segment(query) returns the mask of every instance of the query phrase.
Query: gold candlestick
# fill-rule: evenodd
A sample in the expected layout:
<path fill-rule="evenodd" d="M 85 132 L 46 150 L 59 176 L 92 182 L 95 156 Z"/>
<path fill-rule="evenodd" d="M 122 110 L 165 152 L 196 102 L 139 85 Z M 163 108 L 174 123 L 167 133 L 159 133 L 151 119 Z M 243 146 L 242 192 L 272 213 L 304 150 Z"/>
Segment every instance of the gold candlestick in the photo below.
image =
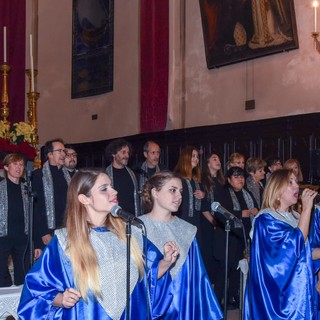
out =
<path fill-rule="evenodd" d="M 31 69 L 26 69 L 26 73 L 28 77 L 29 83 L 29 91 L 27 92 L 32 92 L 32 84 L 31 73 Z M 34 72 L 34 77 L 35 79 L 38 74 L 38 70 L 36 69 L 32 70 L 34 71 L 33 74 Z"/>
<path fill-rule="evenodd" d="M 9 118 L 10 111 L 8 105 L 9 101 L 8 90 L 8 75 L 11 68 L 9 65 L 5 64 L 4 64 L 0 66 L 1 73 L 3 78 L 3 81 L 1 101 L 2 106 L 1 111 L 1 117 L 6 124 L 10 124 L 9 123 L 7 120 L 8 116 Z"/>
<path fill-rule="evenodd" d="M 318 39 L 319 35 L 319 32 L 312 32 L 311 35 L 313 37 L 314 41 L 314 45 L 316 50 L 320 53 L 320 43 Z"/>
<path fill-rule="evenodd" d="M 27 93 L 28 99 L 28 110 L 27 114 L 28 116 L 29 124 L 32 125 L 35 131 L 32 144 L 35 146 L 39 143 L 39 140 L 37 130 L 37 99 L 38 101 L 40 95 L 38 92 L 32 91 L 31 87 L 32 89 L 31 81 L 32 83 L 31 74 L 31 69 L 27 69 L 26 72 L 27 75 L 29 80 L 29 92 Z M 38 72 L 37 70 L 33 70 L 34 76 L 35 77 L 37 76 Z"/>
<path fill-rule="evenodd" d="M 37 92 L 29 92 L 27 93 L 28 99 L 28 112 L 27 112 L 29 123 L 34 129 L 35 134 L 33 135 L 33 139 L 32 143 L 33 145 L 37 145 L 39 142 L 39 140 L 37 130 L 37 101 L 39 98 L 40 94 Z"/>
<path fill-rule="evenodd" d="M 37 101 L 41 95 L 37 92 L 29 92 L 27 93 L 28 99 L 28 110 L 27 114 L 29 122 L 29 123 L 34 129 L 34 133 L 32 137 L 32 145 L 36 148 L 37 152 L 37 154 L 34 160 L 34 167 L 36 168 L 40 168 L 41 166 L 40 153 L 38 146 L 39 142 L 39 138 L 37 128 Z"/>
<path fill-rule="evenodd" d="M 37 100 L 39 99 L 40 95 L 38 92 L 32 91 L 31 69 L 27 69 L 26 72 L 29 82 L 29 92 L 27 93 L 28 101 L 28 109 L 27 114 L 29 122 L 29 123 L 34 129 L 34 133 L 32 137 L 32 145 L 36 148 L 37 152 L 37 154 L 34 160 L 34 167 L 36 168 L 40 168 L 41 166 L 40 153 L 38 146 L 39 142 L 38 130 L 37 117 Z M 33 72 L 35 78 L 38 74 L 38 70 L 34 69 Z"/>

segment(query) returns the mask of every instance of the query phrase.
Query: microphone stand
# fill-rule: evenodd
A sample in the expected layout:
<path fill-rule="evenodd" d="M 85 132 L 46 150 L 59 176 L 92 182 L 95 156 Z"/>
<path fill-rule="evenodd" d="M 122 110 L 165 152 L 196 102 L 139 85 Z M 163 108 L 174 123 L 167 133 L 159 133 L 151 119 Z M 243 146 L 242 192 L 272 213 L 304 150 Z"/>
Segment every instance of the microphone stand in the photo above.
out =
<path fill-rule="evenodd" d="M 227 301 L 228 283 L 228 261 L 229 241 L 229 237 L 231 229 L 230 221 L 232 220 L 228 219 L 227 218 L 225 225 L 226 239 L 225 258 L 225 270 L 224 289 L 224 319 L 227 319 Z M 242 228 L 242 229 L 244 236 L 244 240 L 246 239 L 245 234 L 244 228 L 242 222 L 241 223 L 241 224 L 235 221 L 234 224 L 234 228 Z M 246 251 L 248 250 L 247 247 L 246 240 L 245 243 Z M 242 310 L 240 308 L 240 320 L 241 318 L 241 314 Z M 240 296 L 240 302 L 242 298 Z"/>
<path fill-rule="evenodd" d="M 127 266 L 126 285 L 126 320 L 129 320 L 130 318 L 130 257 L 131 237 L 132 232 L 131 227 L 131 220 L 129 219 L 126 223 L 126 230 L 127 244 L 126 253 L 127 259 Z"/>
<path fill-rule="evenodd" d="M 142 224 L 142 232 L 146 239 L 146 240 L 143 246 L 143 253 L 145 265 L 145 271 L 147 275 L 148 273 L 148 256 L 147 258 L 148 251 L 147 232 L 146 228 L 144 224 Z M 147 291 L 146 298 L 146 306 L 148 318 L 146 319 L 149 320 L 150 318 L 150 307 L 148 298 L 150 294 L 149 292 L 149 288 L 147 280 L 146 283 L 146 293 Z"/>
<path fill-rule="evenodd" d="M 224 289 L 224 319 L 227 319 L 227 294 L 228 288 L 227 290 L 228 278 L 228 257 L 229 239 L 229 235 L 231 228 L 230 224 L 230 220 L 226 220 L 225 226 L 226 238 L 225 260 L 225 270 Z"/>
<path fill-rule="evenodd" d="M 28 208 L 29 224 L 28 228 L 29 242 L 29 257 L 30 267 L 32 267 L 34 263 L 33 241 L 33 208 L 34 194 L 32 190 L 31 176 L 31 172 L 27 172 L 27 186 L 28 204 Z"/>

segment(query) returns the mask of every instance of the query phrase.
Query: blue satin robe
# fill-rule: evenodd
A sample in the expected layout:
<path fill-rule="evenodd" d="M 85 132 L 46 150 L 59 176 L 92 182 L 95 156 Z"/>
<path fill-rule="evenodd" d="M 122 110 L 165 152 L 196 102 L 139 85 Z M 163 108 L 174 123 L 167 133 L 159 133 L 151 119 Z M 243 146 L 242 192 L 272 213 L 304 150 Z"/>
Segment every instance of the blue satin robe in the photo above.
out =
<path fill-rule="evenodd" d="M 199 320 L 222 319 L 223 317 L 220 307 L 213 290 L 201 257 L 200 251 L 196 239 L 194 239 L 190 247 L 186 260 L 182 266 L 182 268 L 173 280 L 170 286 L 170 291 L 173 297 L 172 303 L 171 304 L 163 319 L 170 320 L 178 320 L 195 319 Z"/>
<path fill-rule="evenodd" d="M 52 305 L 54 298 L 60 292 L 64 292 L 66 288 L 75 287 L 72 274 L 72 268 L 70 260 L 65 256 L 56 236 L 55 236 L 46 248 L 40 258 L 27 275 L 25 281 L 18 310 L 19 319 L 23 320 L 38 319 L 61 319 L 96 320 L 100 319 L 109 320 L 111 318 L 102 307 L 98 301 L 91 295 L 88 299 L 88 304 L 82 298 L 77 302 L 75 306 L 69 309 L 65 308 L 56 307 Z M 131 295 L 130 308 L 130 319 L 140 320 L 152 319 L 158 319 L 164 313 L 171 301 L 172 297 L 166 290 L 171 282 L 171 277 L 168 271 L 161 279 L 157 279 L 158 265 L 163 256 L 152 243 L 148 242 L 147 262 L 149 271 L 148 277 L 145 275 L 142 281 L 137 283 Z M 150 287 L 149 288 L 150 299 L 149 304 L 151 310 L 149 313 L 146 306 L 146 286 Z M 125 309 L 120 319 L 126 319 L 126 311 Z"/>
<path fill-rule="evenodd" d="M 261 319 L 278 319 L 314 319 L 313 290 L 313 281 L 311 253 L 309 242 L 304 240 L 303 234 L 299 228 L 294 228 L 288 224 L 279 220 L 268 214 L 262 214 L 254 221 L 254 231 L 250 257 L 249 270 L 245 295 L 244 308 L 244 319 L 250 320 Z"/>
<path fill-rule="evenodd" d="M 309 237 L 312 250 L 320 247 L 320 208 L 317 204 L 315 207 L 314 216 L 311 226 L 310 231 L 310 235 Z M 320 319 L 320 296 L 318 292 L 316 290 L 316 284 L 318 281 L 318 273 L 320 269 L 320 259 L 316 260 L 313 260 L 313 269 L 315 285 L 314 290 L 315 307 L 315 311 L 317 315 L 316 319 Z"/>

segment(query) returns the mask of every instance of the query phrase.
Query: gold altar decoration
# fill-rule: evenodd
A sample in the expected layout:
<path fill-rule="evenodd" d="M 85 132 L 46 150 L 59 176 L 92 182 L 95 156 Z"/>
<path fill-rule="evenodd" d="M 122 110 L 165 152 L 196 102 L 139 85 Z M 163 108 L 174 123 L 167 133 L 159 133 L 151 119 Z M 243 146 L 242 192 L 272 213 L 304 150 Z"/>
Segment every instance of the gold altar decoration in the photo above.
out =
<path fill-rule="evenodd" d="M 39 71 L 35 69 L 31 71 L 31 69 L 27 69 L 26 72 L 27 75 L 29 80 L 29 92 L 27 93 L 28 101 L 28 109 L 27 114 L 29 122 L 29 123 L 34 129 L 34 135 L 32 136 L 32 140 L 31 142 L 34 147 L 37 148 L 37 154 L 35 159 L 34 160 L 34 167 L 37 168 L 41 167 L 40 151 L 37 147 L 39 143 L 37 118 L 37 101 L 40 97 L 40 93 L 31 90 L 34 89 L 34 79 L 37 75 Z M 34 77 L 33 79 L 31 78 Z"/>
<path fill-rule="evenodd" d="M 0 151 L 1 155 L 5 155 L 7 153 L 19 152 L 25 155 L 28 160 L 34 160 L 34 167 L 37 168 L 41 166 L 39 147 L 38 149 L 39 139 L 37 129 L 37 115 L 36 111 L 37 107 L 37 101 L 40 95 L 39 93 L 31 90 L 31 74 L 30 70 L 26 70 L 26 72 L 29 77 L 29 92 L 27 93 L 28 101 L 28 111 L 27 113 L 29 122 L 18 122 L 12 124 L 7 120 L 10 114 L 8 88 L 8 75 L 11 67 L 5 63 L 0 67 L 2 78 L 2 89 L 1 102 L 2 106 L 1 110 L 0 131 Z M 32 74 L 36 75 L 38 71 L 34 70 Z M 0 168 L 3 166 L 0 162 Z"/>
<path fill-rule="evenodd" d="M 8 75 L 11 69 L 11 67 L 5 63 L 0 67 L 2 77 L 3 79 L 3 86 L 1 98 L 1 102 L 2 106 L 1 111 L 1 117 L 5 123 L 8 123 L 7 119 L 9 115 L 9 109 L 8 105 L 9 101 L 8 90 Z"/>
<path fill-rule="evenodd" d="M 320 41 L 318 40 L 319 34 L 319 32 L 312 32 L 312 34 L 311 34 L 314 40 L 314 45 L 316 50 L 320 53 Z"/>
<path fill-rule="evenodd" d="M 29 80 L 29 92 L 27 93 L 28 99 L 28 111 L 27 113 L 29 122 L 34 128 L 35 132 L 33 144 L 36 145 L 39 143 L 39 139 L 37 131 L 37 100 L 39 99 L 40 95 L 38 92 L 32 91 L 32 82 L 31 78 L 32 74 L 30 69 L 27 69 L 26 72 L 27 75 Z M 39 71 L 35 70 L 34 71 L 34 77 L 36 77 Z"/>

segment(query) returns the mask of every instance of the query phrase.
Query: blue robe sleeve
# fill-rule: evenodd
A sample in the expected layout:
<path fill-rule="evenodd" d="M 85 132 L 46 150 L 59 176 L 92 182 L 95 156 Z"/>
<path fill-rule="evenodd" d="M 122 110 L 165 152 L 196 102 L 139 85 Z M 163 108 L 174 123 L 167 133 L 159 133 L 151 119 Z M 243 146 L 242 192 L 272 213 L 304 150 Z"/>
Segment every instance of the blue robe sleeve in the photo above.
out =
<path fill-rule="evenodd" d="M 310 233 L 309 238 L 312 251 L 316 248 L 320 248 L 320 208 L 317 204 L 315 207 L 314 214 L 310 229 Z M 320 319 L 320 296 L 316 289 L 316 285 L 319 279 L 318 278 L 318 273 L 320 270 L 320 259 L 316 259 L 318 260 L 313 260 L 313 265 L 314 281 L 315 285 L 314 290 L 314 298 L 315 308 L 317 315 L 317 319 Z"/>
<path fill-rule="evenodd" d="M 249 274 L 246 288 L 244 308 L 244 319 L 254 319 L 258 315 L 260 319 L 313 319 L 313 283 L 311 253 L 310 247 L 308 241 L 305 242 L 301 230 L 279 220 L 268 214 L 262 214 L 255 220 L 249 267 Z"/>
<path fill-rule="evenodd" d="M 41 256 L 26 276 L 18 310 L 19 319 L 23 320 L 38 319 L 36 320 L 47 319 L 53 320 L 62 319 L 94 320 L 99 319 L 111 320 L 111 319 L 93 295 L 89 295 L 86 303 L 83 299 L 79 300 L 73 308 L 62 308 L 53 306 L 52 304 L 55 297 L 59 292 L 63 293 L 67 288 L 74 287 L 72 275 L 72 269 L 70 260 L 65 256 L 63 251 L 58 242 L 57 237 L 53 237 L 49 245 L 46 247 Z"/>
<path fill-rule="evenodd" d="M 223 314 L 217 300 L 202 260 L 199 248 L 196 239 L 194 239 L 189 249 L 187 257 L 181 269 L 173 280 L 171 287 L 171 292 L 173 296 L 173 300 L 164 318 L 168 320 L 173 320 L 196 319 L 200 320 L 215 319 L 223 319 Z"/>
<path fill-rule="evenodd" d="M 312 251 L 316 248 L 320 248 L 320 208 L 317 204 L 315 207 L 314 214 L 310 229 L 310 236 L 309 234 L 310 245 L 312 249 Z M 313 261 L 313 269 L 314 273 L 317 273 L 320 269 L 320 259 Z"/>
<path fill-rule="evenodd" d="M 158 268 L 160 260 L 163 258 L 163 255 L 157 248 L 153 243 L 146 239 L 144 240 L 147 241 L 147 270 L 148 286 L 150 295 L 150 299 L 152 319 L 160 319 L 164 314 L 168 308 L 172 300 L 172 295 L 169 289 L 172 280 L 169 272 L 167 272 L 158 280 Z"/>
<path fill-rule="evenodd" d="M 60 319 L 62 312 L 62 308 L 54 307 L 52 304 L 55 297 L 59 292 L 63 293 L 66 288 L 73 286 L 65 269 L 61 263 L 59 253 L 59 245 L 56 237 L 54 237 L 50 243 L 45 249 L 40 258 L 26 276 L 24 285 L 18 309 L 19 319 Z"/>

